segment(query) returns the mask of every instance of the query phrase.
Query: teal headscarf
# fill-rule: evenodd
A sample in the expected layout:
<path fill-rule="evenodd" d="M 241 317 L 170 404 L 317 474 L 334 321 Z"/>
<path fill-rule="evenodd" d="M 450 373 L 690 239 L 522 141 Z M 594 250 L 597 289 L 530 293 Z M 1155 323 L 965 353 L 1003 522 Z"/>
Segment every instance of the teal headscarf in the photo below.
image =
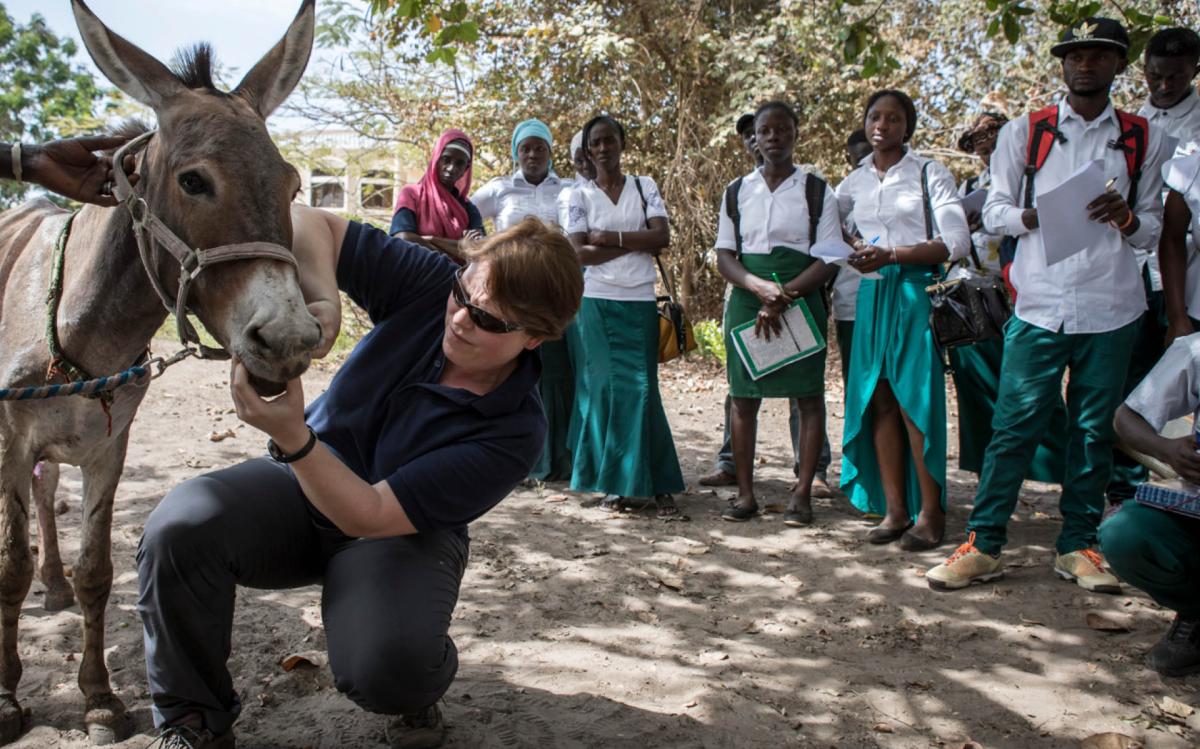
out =
<path fill-rule="evenodd" d="M 545 141 L 548 147 L 552 146 L 552 138 L 550 130 L 546 124 L 537 119 L 528 119 L 518 124 L 513 131 L 511 143 L 511 152 L 514 163 L 519 163 L 517 151 L 520 143 L 530 137 L 538 137 Z M 552 170 L 552 161 L 548 163 L 548 168 Z"/>

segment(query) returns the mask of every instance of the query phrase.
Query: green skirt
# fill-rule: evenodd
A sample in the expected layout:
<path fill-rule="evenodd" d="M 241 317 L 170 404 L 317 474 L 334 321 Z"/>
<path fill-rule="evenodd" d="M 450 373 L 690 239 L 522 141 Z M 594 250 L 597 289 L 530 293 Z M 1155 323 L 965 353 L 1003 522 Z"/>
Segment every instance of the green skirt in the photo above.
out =
<path fill-rule="evenodd" d="M 993 434 L 992 421 L 998 395 L 1004 340 L 1000 337 L 968 346 L 958 347 L 949 351 L 959 405 L 959 466 L 963 470 L 981 474 L 985 453 Z M 1056 401 L 1049 426 L 1041 438 L 1025 478 L 1043 482 L 1061 484 L 1064 476 L 1067 426 L 1067 413 L 1061 398 Z"/>
<path fill-rule="evenodd" d="M 665 415 L 658 387 L 658 315 L 654 301 L 615 301 L 584 297 L 577 320 L 581 345 L 576 364 L 576 399 L 570 434 L 576 439 L 570 489 L 633 497 L 645 497 L 682 491 L 684 484 L 670 428 Z"/>
<path fill-rule="evenodd" d="M 929 266 L 886 266 L 880 270 L 881 279 L 863 279 L 858 296 L 850 366 L 853 375 L 846 388 L 842 483 L 854 506 L 863 512 L 882 515 L 887 509 L 874 443 L 873 426 L 869 404 L 879 381 L 886 378 L 902 409 L 924 435 L 923 465 L 941 486 L 941 504 L 946 507 L 946 423 L 944 367 L 936 349 L 929 326 L 930 303 L 924 288 L 932 282 L 933 268 Z M 905 447 L 905 493 L 910 517 L 915 519 L 921 507 L 920 487 L 911 451 Z"/>
<path fill-rule="evenodd" d="M 751 292 L 735 287 L 731 291 L 723 323 L 727 361 L 726 367 L 730 396 L 738 398 L 804 398 L 821 396 L 824 392 L 824 379 L 826 355 L 825 349 L 756 380 L 752 378 L 733 345 L 732 328 L 755 319 L 762 305 L 761 301 Z M 759 278 L 771 279 L 774 273 L 783 284 L 789 282 L 817 261 L 808 255 L 786 247 L 775 247 L 769 255 L 743 254 L 740 261 L 748 271 Z M 827 313 L 821 292 L 818 288 L 804 298 L 820 331 L 827 330 Z"/>
<path fill-rule="evenodd" d="M 579 345 L 579 330 L 573 321 L 560 340 L 544 341 L 539 348 L 542 360 L 542 373 L 539 386 L 547 422 L 547 431 L 543 454 L 530 473 L 532 478 L 544 481 L 565 481 L 570 479 L 574 446 L 568 438 L 575 396 L 575 362 Z"/>

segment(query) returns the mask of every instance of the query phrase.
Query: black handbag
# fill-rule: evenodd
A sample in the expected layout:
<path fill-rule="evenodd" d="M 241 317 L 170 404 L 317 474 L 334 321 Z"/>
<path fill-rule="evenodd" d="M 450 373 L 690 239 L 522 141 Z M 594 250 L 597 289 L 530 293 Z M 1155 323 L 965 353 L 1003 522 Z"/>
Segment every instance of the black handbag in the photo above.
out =
<path fill-rule="evenodd" d="M 1002 281 L 986 273 L 972 244 L 970 254 L 976 269 L 963 268 L 964 275 L 954 279 L 938 278 L 933 285 L 926 287 L 931 306 L 929 322 L 935 344 L 943 351 L 955 347 L 973 344 L 1002 336 L 1005 325 L 1012 313 L 1007 290 Z M 933 238 L 933 220 L 927 180 L 927 163 L 922 170 L 921 176 L 927 240 Z"/>

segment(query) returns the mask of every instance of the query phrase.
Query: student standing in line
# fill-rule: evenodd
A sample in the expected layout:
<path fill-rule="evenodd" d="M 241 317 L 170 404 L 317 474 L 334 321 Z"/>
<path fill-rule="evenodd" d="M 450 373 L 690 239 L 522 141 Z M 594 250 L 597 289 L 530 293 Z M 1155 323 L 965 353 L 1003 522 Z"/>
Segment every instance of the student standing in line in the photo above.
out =
<path fill-rule="evenodd" d="M 1144 74 L 1149 96 L 1137 113 L 1163 132 L 1167 155 L 1186 155 L 1200 148 L 1200 103 L 1194 85 L 1200 51 L 1200 37 L 1192 30 L 1178 27 L 1160 30 L 1147 43 L 1144 54 Z M 1168 309 L 1159 253 L 1139 250 L 1136 255 L 1142 272 L 1148 307 L 1141 320 L 1131 357 L 1125 385 L 1126 394 L 1132 391 L 1156 363 L 1173 335 L 1169 334 L 1171 313 Z M 1134 497 L 1136 485 L 1149 478 L 1147 469 L 1120 449 L 1113 452 L 1114 467 L 1106 493 L 1109 503 L 1117 503 Z M 1170 269 L 1186 286 L 1189 278 L 1200 274 L 1200 264 L 1190 263 L 1184 257 L 1172 255 L 1168 262 L 1183 261 Z M 1191 327 L 1187 322 L 1183 296 L 1176 294 L 1174 316 L 1177 332 L 1191 333 Z"/>
<path fill-rule="evenodd" d="M 1007 539 L 1006 531 L 1035 447 L 1048 425 L 1052 405 L 1061 393 L 1064 372 L 1069 369 L 1067 458 L 1060 507 L 1063 518 L 1054 572 L 1092 592 L 1119 592 L 1120 585 L 1093 547 L 1104 506 L 1104 490 L 1112 469 L 1113 415 L 1121 401 L 1130 354 L 1146 302 L 1134 250 L 1157 247 L 1162 211 L 1161 194 L 1162 133 L 1143 119 L 1116 111 L 1108 98 L 1113 81 L 1127 66 L 1128 34 L 1116 20 L 1091 17 L 1067 32 L 1051 53 L 1060 58 L 1068 94 L 1053 106 L 1017 119 L 1002 130 L 992 161 L 993 185 L 984 208 L 984 223 L 991 231 L 1019 237 L 1010 277 L 1017 291 L 1015 316 L 1008 322 L 993 437 L 987 450 L 974 507 L 967 525 L 970 537 L 951 557 L 928 572 L 925 580 L 936 590 L 958 589 L 1004 575 L 999 554 Z M 1095 245 L 1050 266 L 1036 208 L 1036 192 L 1057 185 L 1091 160 L 1101 160 L 1114 185 L 1088 204 L 1089 218 L 1113 226 Z M 1024 183 L 1032 119 L 1036 116 L 1042 136 L 1051 142 L 1033 187 Z M 1135 187 L 1125 145 L 1139 142 L 1146 156 Z"/>
<path fill-rule="evenodd" d="M 820 329 L 825 329 L 827 316 L 821 291 L 834 270 L 809 254 L 813 241 L 840 242 L 841 230 L 835 195 L 821 179 L 795 166 L 793 159 L 798 126 L 797 114 L 784 102 L 774 101 L 760 106 L 754 116 L 755 141 L 765 163 L 727 188 L 736 192 L 737 222 L 730 216 L 726 198 L 721 201 L 717 241 L 718 269 L 732 287 L 724 318 L 727 372 L 732 403 L 732 443 L 739 493 L 721 516 L 728 521 L 746 521 L 759 510 L 752 484 L 758 412 L 763 397 L 787 397 L 799 413 L 799 472 L 783 517 L 785 524 L 796 526 L 812 524 L 812 486 L 825 432 L 824 378 L 825 350 L 754 380 L 734 349 L 731 329 L 752 320 L 759 336 L 784 335 L 779 318 L 795 300 L 803 298 Z M 808 195 L 819 194 L 823 206 L 817 223 L 812 222 Z"/>
<path fill-rule="evenodd" d="M 851 269 L 839 269 L 832 284 L 831 299 L 843 381 L 843 385 L 847 385 L 849 378 L 849 367 L 853 336 L 858 291 L 862 276 Z M 863 129 L 859 128 L 851 133 L 845 144 L 848 165 L 853 170 L 860 166 L 872 153 L 872 148 Z M 846 236 L 855 237 L 857 230 L 850 220 L 845 228 Z"/>
<path fill-rule="evenodd" d="M 658 326 L 655 257 L 670 244 L 667 211 L 655 182 L 649 177 L 624 174 L 620 164 L 625 145 L 625 128 L 613 118 L 601 115 L 586 123 L 583 139 L 587 154 L 597 172 L 595 179 L 571 189 L 567 233 L 586 269 L 584 298 L 578 318 L 582 342 L 576 382 L 576 406 L 572 434 L 577 436 L 570 489 L 605 493 L 602 508 L 615 512 L 630 507 L 632 498 L 652 498 L 662 519 L 680 517 L 672 495 L 685 487 L 658 386 Z"/>
<path fill-rule="evenodd" d="M 700 485 L 709 487 L 736 486 L 738 482 L 732 442 L 731 419 L 732 397 L 727 394 L 724 403 L 724 425 L 723 442 L 716 457 L 714 471 L 699 478 Z M 754 113 L 745 113 L 737 120 L 736 131 L 755 166 L 762 167 L 763 158 L 756 145 L 755 118 Z M 826 472 L 831 459 L 829 441 L 825 438 L 811 487 L 811 496 L 818 498 L 828 498 L 834 495 L 827 482 Z M 793 474 L 799 478 L 801 457 L 800 446 L 801 417 L 795 401 L 789 398 L 789 430 L 793 459 Z M 725 299 L 728 304 L 732 287 L 727 285 Z"/>
<path fill-rule="evenodd" d="M 946 426 L 944 369 L 929 327 L 930 304 L 925 288 L 932 282 L 941 264 L 964 257 L 969 252 L 969 233 L 952 174 L 940 163 L 916 156 L 907 146 L 917 126 L 916 109 L 911 99 L 901 91 L 881 90 L 867 99 L 863 124 L 874 153 L 837 188 L 842 216 L 853 220 L 862 237 L 849 261 L 853 268 L 878 278 L 863 278 L 859 291 L 850 367 L 856 373 L 847 390 L 842 480 L 853 504 L 863 512 L 883 515 L 883 521 L 868 533 L 867 540 L 878 545 L 900 540 L 903 550 L 928 550 L 940 544 L 944 535 L 946 483 Z"/>
<path fill-rule="evenodd" d="M 1147 653 L 1147 665 L 1164 676 L 1179 677 L 1200 672 L 1200 567 L 1200 520 L 1131 501 L 1125 503 L 1099 527 L 1100 544 L 1113 569 L 1127 582 L 1143 590 L 1160 605 L 1175 612 L 1175 618 L 1165 636 Z M 1136 450 L 1165 462 L 1185 480 L 1200 485 L 1200 458 L 1192 435 L 1174 439 L 1160 437 L 1160 431 L 1173 419 L 1191 415 L 1200 422 L 1200 334 L 1177 338 L 1162 358 L 1117 411 L 1114 427 L 1122 440 Z"/>
<path fill-rule="evenodd" d="M 959 468 L 977 474 L 982 472 L 984 455 L 992 436 L 992 420 L 996 406 L 1004 347 L 1003 337 L 955 348 L 949 351 L 958 404 Z M 960 150 L 976 155 L 985 165 L 980 175 L 964 181 L 959 192 L 964 198 L 973 191 L 990 189 L 992 182 L 990 165 L 999 132 L 1008 119 L 1001 113 L 985 112 L 978 116 L 958 144 Z M 1054 414 L 1038 445 L 1026 479 L 1061 484 L 1063 478 L 1067 416 L 1064 404 L 1060 398 L 1053 403 Z M 984 272 L 998 279 L 1003 278 L 999 249 L 1003 236 L 992 232 L 982 225 L 981 211 L 967 214 L 974 254 L 971 263 L 977 258 Z"/>
<path fill-rule="evenodd" d="M 470 190 L 474 146 L 462 130 L 451 129 L 444 132 L 436 144 L 429 166 L 419 182 L 404 186 L 399 194 L 389 234 L 443 253 L 462 264 L 466 257 L 459 245 L 463 239 L 477 238 L 483 235 L 483 223 L 479 212 L 467 197 Z"/>
<path fill-rule="evenodd" d="M 568 184 L 553 171 L 551 159 L 552 136 L 548 127 L 538 119 L 528 119 L 516 125 L 511 138 L 511 156 L 517 168 L 514 173 L 493 178 L 470 197 L 483 219 L 492 219 L 497 233 L 515 225 L 528 216 L 536 217 L 548 225 L 559 227 L 559 198 Z M 547 419 L 546 449 L 530 474 L 531 478 L 544 481 L 565 481 L 570 479 L 573 448 L 568 438 L 574 399 L 574 372 L 573 361 L 578 344 L 578 331 L 572 321 L 560 339 L 544 341 L 539 348 L 543 366 L 539 386 Z"/>

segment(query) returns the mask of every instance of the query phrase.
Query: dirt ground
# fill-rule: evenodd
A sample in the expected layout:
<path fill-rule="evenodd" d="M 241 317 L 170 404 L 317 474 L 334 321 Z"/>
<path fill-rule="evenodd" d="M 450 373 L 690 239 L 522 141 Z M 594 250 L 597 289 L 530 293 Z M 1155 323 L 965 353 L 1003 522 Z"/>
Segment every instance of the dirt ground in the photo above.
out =
<path fill-rule="evenodd" d="M 460 674 L 444 700 L 450 747 L 964 747 L 1075 747 L 1089 735 L 1116 731 L 1155 747 L 1196 747 L 1200 734 L 1163 714 L 1165 698 L 1200 708 L 1200 678 L 1164 681 L 1141 664 L 1141 655 L 1163 632 L 1171 616 L 1131 588 L 1119 596 L 1090 595 L 1052 576 L 1053 543 L 1059 524 L 1054 487 L 1028 484 L 1012 524 L 1007 579 L 957 594 L 934 594 L 921 576 L 960 541 L 976 477 L 951 469 L 949 543 L 937 552 L 913 554 L 863 544 L 867 523 L 842 499 L 818 501 L 815 527 L 788 529 L 776 513 L 745 524 L 723 523 L 718 516 L 730 492 L 699 491 L 694 481 L 708 469 L 721 436 L 724 375 L 701 363 L 664 366 L 663 393 L 689 489 L 678 501 L 691 522 L 662 523 L 649 513 L 610 517 L 559 484 L 519 490 L 472 527 L 472 556 L 452 628 L 461 656 Z M 264 438 L 231 414 L 225 365 L 190 361 L 155 382 L 135 424 L 114 522 L 114 589 L 108 612 L 107 653 L 116 691 L 133 711 L 141 732 L 119 746 L 142 747 L 152 740 L 132 556 L 147 515 L 168 489 L 189 476 L 262 454 Z M 324 648 L 317 587 L 282 592 L 240 591 L 230 667 L 246 707 L 236 727 L 240 747 L 342 747 L 379 745 L 383 719 L 363 712 L 334 690 L 327 668 L 281 669 L 285 655 Z M 75 685 L 83 623 L 77 607 L 51 615 L 42 608 L 40 583 L 35 582 L 21 621 L 20 647 L 26 670 L 18 696 L 33 713 L 33 727 L 15 747 L 84 747 L 82 699 Z M 784 401 L 770 401 L 762 411 L 758 476 L 760 502 L 782 502 L 791 482 Z M 72 560 L 79 542 L 80 476 L 65 468 L 60 492 L 70 509 L 60 520 L 65 556 Z M 841 444 L 841 381 L 830 371 L 830 438 Z M 1097 631 L 1087 621 L 1095 613 L 1128 627 L 1126 632 Z M 305 376 L 310 397 L 329 383 L 328 370 Z"/>

